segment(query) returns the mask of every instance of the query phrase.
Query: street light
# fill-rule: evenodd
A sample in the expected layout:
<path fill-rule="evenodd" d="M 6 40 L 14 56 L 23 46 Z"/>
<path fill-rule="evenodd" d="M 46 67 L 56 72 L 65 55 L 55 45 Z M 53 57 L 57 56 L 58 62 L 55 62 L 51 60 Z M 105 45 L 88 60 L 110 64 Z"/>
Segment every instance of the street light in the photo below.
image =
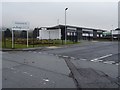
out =
<path fill-rule="evenodd" d="M 111 30 L 111 36 L 113 42 L 113 30 Z"/>
<path fill-rule="evenodd" d="M 66 43 L 66 37 L 67 39 L 66 30 L 66 12 L 68 8 L 65 8 L 65 45 Z"/>
<path fill-rule="evenodd" d="M 113 28 L 111 31 L 111 36 L 113 42 Z M 112 27 L 114 26 L 112 25 L 111 25 Z"/>

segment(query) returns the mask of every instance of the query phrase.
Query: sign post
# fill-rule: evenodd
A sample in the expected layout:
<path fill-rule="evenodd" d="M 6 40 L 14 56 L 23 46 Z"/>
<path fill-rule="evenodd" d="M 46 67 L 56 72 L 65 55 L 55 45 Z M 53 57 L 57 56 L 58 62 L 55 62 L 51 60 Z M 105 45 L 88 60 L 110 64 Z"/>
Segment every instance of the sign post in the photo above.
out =
<path fill-rule="evenodd" d="M 23 30 L 27 31 L 27 48 L 28 46 L 28 34 L 29 26 L 29 22 L 15 22 L 12 28 L 12 48 L 14 48 L 14 34 L 13 30 L 18 30 L 22 31 Z"/>
<path fill-rule="evenodd" d="M 14 47 L 14 33 L 12 29 L 12 50 Z"/>
<path fill-rule="evenodd" d="M 28 46 L 28 29 L 27 31 L 27 48 Z"/>

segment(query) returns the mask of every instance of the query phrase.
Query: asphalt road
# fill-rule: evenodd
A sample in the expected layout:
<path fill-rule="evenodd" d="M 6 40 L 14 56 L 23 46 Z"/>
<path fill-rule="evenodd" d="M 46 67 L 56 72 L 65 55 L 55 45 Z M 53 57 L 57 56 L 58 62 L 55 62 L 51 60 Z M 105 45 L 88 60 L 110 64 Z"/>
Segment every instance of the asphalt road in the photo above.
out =
<path fill-rule="evenodd" d="M 100 61 L 105 62 L 117 64 L 119 62 L 118 55 L 118 42 L 92 42 L 91 44 L 91 42 L 84 45 L 85 44 L 82 44 L 78 45 L 69 47 L 60 48 L 52 50 L 47 50 L 44 52 L 49 53 L 57 54 L 59 55 L 72 57 L 76 59 L 82 60 L 95 61 L 102 60 Z M 120 53 L 119 54 L 120 56 Z"/>
<path fill-rule="evenodd" d="M 76 86 L 73 79 L 70 76 L 69 78 L 70 71 L 65 62 L 63 59 L 59 59 L 58 57 L 50 55 L 43 53 L 45 54 L 33 52 L 27 52 L 17 51 L 15 52 L 3 52 L 2 59 L 2 87 L 5 88 L 62 88 L 76 88 Z"/>
<path fill-rule="evenodd" d="M 85 43 L 79 45 L 75 45 L 74 47 L 74 45 L 66 48 L 65 46 L 65 48 L 61 48 L 50 50 L 43 51 L 47 53 L 57 54 L 58 56 L 69 57 L 72 59 L 74 59 L 74 62 L 87 61 L 94 62 L 105 63 L 102 65 L 108 66 L 106 65 L 110 66 L 108 65 L 112 66 L 113 65 L 114 67 L 118 67 L 120 60 L 119 58 L 118 60 L 118 57 L 120 54 L 118 50 L 120 50 L 117 48 L 120 48 L 120 43 L 118 46 L 118 42 L 90 42 L 86 44 L 83 44 Z"/>
<path fill-rule="evenodd" d="M 41 50 L 32 51 L 28 51 L 22 52 L 24 51 L 7 52 L 3 52 L 3 80 L 3 87 L 7 88 L 11 87 L 16 88 L 44 88 L 79 88 L 77 87 L 86 88 L 117 88 L 119 83 L 118 80 L 119 75 L 118 74 L 119 59 L 118 58 L 119 53 L 118 52 L 118 43 L 116 42 L 85 42 L 87 43 L 83 43 L 75 45 L 62 47 L 49 47 L 45 49 Z"/>
<path fill-rule="evenodd" d="M 119 76 L 119 71 L 118 73 L 119 67 L 118 68 L 119 64 L 119 60 L 120 61 L 119 57 L 120 53 L 117 53 L 120 51 L 118 51 L 120 47 L 120 43 L 119 45 L 118 42 L 89 42 L 86 44 L 83 43 L 83 44 L 67 47 L 44 51 L 46 53 L 54 54 L 64 58 L 68 58 L 72 59 L 70 60 L 75 66 L 78 70 L 79 73 L 82 73 L 79 71 L 83 70 L 81 71 L 86 71 L 87 75 L 87 77 L 86 74 L 83 74 L 83 76 L 86 76 L 86 78 L 92 78 L 88 75 L 91 75 L 93 77 L 100 76 L 102 76 L 95 73 L 94 74 L 93 76 L 93 71 L 95 70 L 95 72 L 99 72 L 99 73 L 101 72 L 105 74 L 103 75 L 107 75 L 112 78 L 110 79 L 112 80 L 119 83 L 118 81 L 120 81 L 118 78 Z M 91 83 L 95 82 L 91 80 Z M 96 85 L 94 83 L 93 86 L 90 87 L 92 87 Z M 99 78 L 95 79 L 98 80 L 98 79 Z M 90 79 L 87 80 L 90 81 Z M 87 87 L 86 85 L 85 88 Z M 99 81 L 101 81 L 100 79 Z M 95 86 L 97 87 L 97 85 Z M 84 79 L 83 80 L 84 82 Z"/>

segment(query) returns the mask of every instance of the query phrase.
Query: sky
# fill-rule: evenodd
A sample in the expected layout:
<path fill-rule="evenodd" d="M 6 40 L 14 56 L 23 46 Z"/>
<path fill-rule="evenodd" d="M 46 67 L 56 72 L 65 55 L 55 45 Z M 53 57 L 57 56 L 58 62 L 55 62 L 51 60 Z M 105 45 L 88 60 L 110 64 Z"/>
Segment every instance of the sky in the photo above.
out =
<path fill-rule="evenodd" d="M 5 1 L 7 2 L 2 2 L 2 26 L 5 27 L 12 27 L 15 21 L 26 22 L 26 21 L 30 23 L 30 28 L 32 29 L 36 27 L 40 27 L 53 26 L 60 24 L 65 24 L 65 8 L 68 7 L 67 13 L 67 25 L 70 25 L 83 27 L 87 27 L 101 29 L 109 30 L 114 29 L 118 27 L 118 2 L 80 2 L 9 2 Z"/>

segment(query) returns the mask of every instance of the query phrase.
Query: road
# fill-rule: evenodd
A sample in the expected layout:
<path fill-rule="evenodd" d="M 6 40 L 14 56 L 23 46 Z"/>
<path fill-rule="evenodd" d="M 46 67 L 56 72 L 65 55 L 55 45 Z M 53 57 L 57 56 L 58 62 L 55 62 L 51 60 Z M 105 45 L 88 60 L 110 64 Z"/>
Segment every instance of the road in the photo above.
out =
<path fill-rule="evenodd" d="M 2 71 L 3 79 L 2 77 L 3 88 L 62 88 L 60 87 L 67 88 L 76 88 L 76 87 L 72 78 L 70 77 L 69 76 L 70 71 L 65 62 L 63 59 L 60 59 L 54 56 L 49 55 L 40 53 L 30 52 L 25 52 L 20 51 L 16 52 L 3 52 L 3 57 L 2 67 L 3 67 Z"/>
<path fill-rule="evenodd" d="M 56 47 L 51 48 L 49 47 L 45 49 L 41 50 L 31 51 L 21 51 L 3 52 L 3 79 L 3 87 L 6 88 L 29 88 L 79 88 L 117 88 L 119 83 L 118 80 L 118 67 L 119 63 L 118 54 L 118 43 L 116 42 L 86 42 L 88 43 L 83 43 L 75 45 L 62 47 Z"/>
<path fill-rule="evenodd" d="M 96 43 L 92 43 L 85 45 L 72 46 L 67 48 L 57 48 L 59 49 L 45 51 L 45 52 L 50 53 L 52 53 L 60 55 L 68 56 L 73 57 L 77 59 L 93 60 L 101 57 L 105 56 L 107 57 L 101 58 L 103 61 L 114 61 L 116 64 L 118 61 L 118 42 L 94 42 Z"/>
<path fill-rule="evenodd" d="M 77 45 L 73 46 L 75 45 L 65 48 L 60 48 L 51 50 L 47 50 L 43 52 L 53 54 L 60 56 L 64 58 L 70 58 L 70 61 L 73 63 L 80 73 L 84 73 L 79 71 L 82 71 L 80 70 L 88 72 L 87 74 L 89 73 L 93 78 L 93 73 L 94 69 L 95 71 L 100 73 L 101 72 L 105 74 L 103 75 L 107 75 L 110 76 L 112 80 L 118 82 L 119 73 L 118 71 L 119 61 L 118 56 L 120 55 L 119 51 L 118 51 L 120 47 L 118 43 L 119 42 L 88 42 L 90 43 Z M 92 78 L 89 75 L 85 77 L 89 78 L 87 77 Z M 85 75 L 86 74 L 82 75 L 85 76 Z M 85 87 L 86 89 L 86 86 Z"/>

